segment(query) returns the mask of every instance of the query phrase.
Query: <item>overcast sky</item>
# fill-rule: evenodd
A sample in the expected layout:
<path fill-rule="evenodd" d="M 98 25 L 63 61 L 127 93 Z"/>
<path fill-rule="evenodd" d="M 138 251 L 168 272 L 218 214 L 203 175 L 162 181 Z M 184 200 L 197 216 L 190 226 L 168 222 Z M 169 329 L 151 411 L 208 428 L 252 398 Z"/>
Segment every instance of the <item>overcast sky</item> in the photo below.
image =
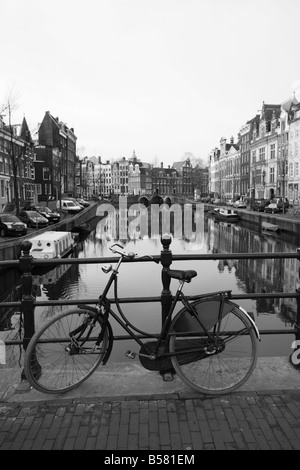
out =
<path fill-rule="evenodd" d="M 14 111 L 13 122 L 18 124 L 25 115 L 31 130 L 42 120 L 46 111 L 75 129 L 79 156 L 101 156 L 105 160 L 131 157 L 133 150 L 142 161 L 171 164 L 182 159 L 186 151 L 205 160 L 211 149 L 218 146 L 221 137 L 236 138 L 239 129 L 261 109 L 262 102 L 280 104 L 291 96 L 295 88 L 300 99 L 300 81 L 299 34 L 300 0 L 50 0 L 0 0 L 1 44 L 0 103 L 4 102 L 8 92 L 13 89 L 19 107 Z"/>

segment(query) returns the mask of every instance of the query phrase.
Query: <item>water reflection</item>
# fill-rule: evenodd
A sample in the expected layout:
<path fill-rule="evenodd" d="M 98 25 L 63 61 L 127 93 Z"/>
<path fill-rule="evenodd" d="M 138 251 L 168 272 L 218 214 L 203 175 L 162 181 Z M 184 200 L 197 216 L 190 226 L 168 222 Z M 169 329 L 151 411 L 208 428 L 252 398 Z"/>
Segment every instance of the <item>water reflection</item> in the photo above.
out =
<path fill-rule="evenodd" d="M 232 289 L 234 294 L 249 293 L 294 292 L 298 281 L 298 261 L 294 259 L 276 259 L 246 260 L 229 259 L 231 260 L 174 261 L 172 265 L 173 269 L 195 269 L 199 275 L 185 289 L 186 294 L 190 295 L 224 289 Z M 202 212 L 193 211 L 183 214 L 183 218 L 171 216 L 169 230 L 173 236 L 171 247 L 173 254 L 214 253 L 254 253 L 296 252 L 297 241 L 285 240 L 283 236 L 278 237 L 258 233 L 240 223 L 231 224 L 216 221 Z M 89 236 L 79 244 L 73 256 L 80 258 L 98 258 L 110 256 L 109 246 L 114 242 L 119 241 L 126 245 L 126 249 L 141 254 L 159 255 L 162 249 L 160 241 L 161 234 L 166 230 L 161 221 L 159 225 L 149 225 L 149 212 L 147 222 L 139 218 L 138 209 L 134 209 L 137 213 L 127 214 L 127 222 L 132 224 L 124 240 L 124 226 L 120 232 L 120 224 L 125 222 L 125 215 L 95 219 L 93 229 Z M 33 292 L 37 300 L 74 299 L 97 299 L 108 279 L 101 269 L 101 264 L 62 265 L 47 273 L 36 275 L 33 281 Z M 162 291 L 161 274 L 161 266 L 151 263 L 124 263 L 119 275 L 118 287 L 119 297 L 154 296 L 159 297 Z M 259 329 L 275 329 L 290 328 L 296 319 L 296 301 L 292 299 L 248 299 L 238 302 L 245 308 L 255 314 Z M 136 324 L 138 328 L 155 332 L 159 330 L 161 322 L 160 304 L 124 304 L 124 310 L 130 321 Z M 291 351 L 291 335 L 263 336 L 260 355 L 289 355 Z M 13 309 L 4 317 L 2 308 L 0 327 L 0 339 L 20 336 L 20 315 Z M 6 287 L 1 294 L 1 302 L 11 299 L 17 300 L 21 298 L 21 278 L 16 276 L 5 277 Z M 63 308 L 58 306 L 35 308 L 36 327 Z M 125 360 L 124 353 L 131 346 L 122 341 L 115 343 L 112 360 Z M 124 334 L 117 325 L 113 325 L 115 334 Z M 123 236 L 113 240 L 114 230 Z M 171 282 L 171 291 L 175 291 L 175 281 Z M 181 230 L 182 237 L 175 237 Z M 7 286 L 10 278 L 11 287 Z"/>

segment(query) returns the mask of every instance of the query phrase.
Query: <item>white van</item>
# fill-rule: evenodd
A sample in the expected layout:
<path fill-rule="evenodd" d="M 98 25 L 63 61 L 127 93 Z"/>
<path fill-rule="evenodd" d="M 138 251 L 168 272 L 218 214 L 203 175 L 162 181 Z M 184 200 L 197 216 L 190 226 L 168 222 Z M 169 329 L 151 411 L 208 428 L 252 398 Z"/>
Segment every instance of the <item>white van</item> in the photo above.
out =
<path fill-rule="evenodd" d="M 58 200 L 56 206 L 57 210 L 62 210 L 60 211 L 66 212 L 70 214 L 76 214 L 82 211 L 82 207 L 78 205 L 73 201 L 65 199 L 63 200 Z"/>

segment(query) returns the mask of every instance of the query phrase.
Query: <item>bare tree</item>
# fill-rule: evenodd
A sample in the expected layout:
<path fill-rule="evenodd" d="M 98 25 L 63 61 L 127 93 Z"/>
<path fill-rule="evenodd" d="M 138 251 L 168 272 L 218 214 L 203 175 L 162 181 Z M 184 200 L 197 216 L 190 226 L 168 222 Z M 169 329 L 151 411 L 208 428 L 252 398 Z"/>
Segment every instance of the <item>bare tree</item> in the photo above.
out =
<path fill-rule="evenodd" d="M 205 168 L 207 165 L 202 158 L 198 157 L 197 157 L 191 152 L 185 152 L 183 155 L 182 159 L 185 161 L 185 160 L 189 159 L 191 163 L 194 168 L 197 166 L 200 168 Z"/>
<path fill-rule="evenodd" d="M 12 114 L 17 108 L 17 95 L 13 93 L 13 90 L 11 89 L 6 98 L 1 110 L 0 114 L 8 113 L 8 125 L 5 126 L 5 130 L 8 131 L 9 135 L 10 144 L 8 150 L 10 158 L 9 164 L 11 165 L 13 178 L 14 198 L 15 205 L 16 209 L 16 213 L 18 216 L 20 209 L 20 197 L 19 190 L 18 179 L 22 180 L 22 173 L 21 169 L 26 159 L 27 144 L 26 140 L 22 142 L 17 135 L 16 131 L 16 127 L 12 123 Z"/>

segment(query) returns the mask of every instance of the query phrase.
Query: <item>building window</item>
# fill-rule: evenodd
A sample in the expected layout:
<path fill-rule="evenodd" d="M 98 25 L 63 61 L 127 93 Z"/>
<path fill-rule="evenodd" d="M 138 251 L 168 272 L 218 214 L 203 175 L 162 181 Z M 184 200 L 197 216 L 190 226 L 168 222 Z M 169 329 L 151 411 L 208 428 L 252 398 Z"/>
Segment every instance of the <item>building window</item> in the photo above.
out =
<path fill-rule="evenodd" d="M 42 188 L 41 184 L 36 184 L 36 191 L 37 195 L 41 195 L 42 193 Z"/>
<path fill-rule="evenodd" d="M 293 177 L 293 163 L 290 163 L 289 166 L 289 176 L 292 177 Z"/>
<path fill-rule="evenodd" d="M 299 177 L 299 162 L 295 162 L 295 176 L 296 178 Z"/>
<path fill-rule="evenodd" d="M 265 147 L 263 147 L 259 149 L 259 159 L 260 161 L 264 161 L 265 159 Z"/>
<path fill-rule="evenodd" d="M 275 176 L 274 167 L 270 167 L 270 183 L 274 183 L 275 180 Z"/>
<path fill-rule="evenodd" d="M 49 168 L 43 168 L 43 180 L 49 180 Z"/>
<path fill-rule="evenodd" d="M 271 159 L 275 159 L 275 144 L 272 144 L 271 147 L 271 152 L 270 157 Z"/>

